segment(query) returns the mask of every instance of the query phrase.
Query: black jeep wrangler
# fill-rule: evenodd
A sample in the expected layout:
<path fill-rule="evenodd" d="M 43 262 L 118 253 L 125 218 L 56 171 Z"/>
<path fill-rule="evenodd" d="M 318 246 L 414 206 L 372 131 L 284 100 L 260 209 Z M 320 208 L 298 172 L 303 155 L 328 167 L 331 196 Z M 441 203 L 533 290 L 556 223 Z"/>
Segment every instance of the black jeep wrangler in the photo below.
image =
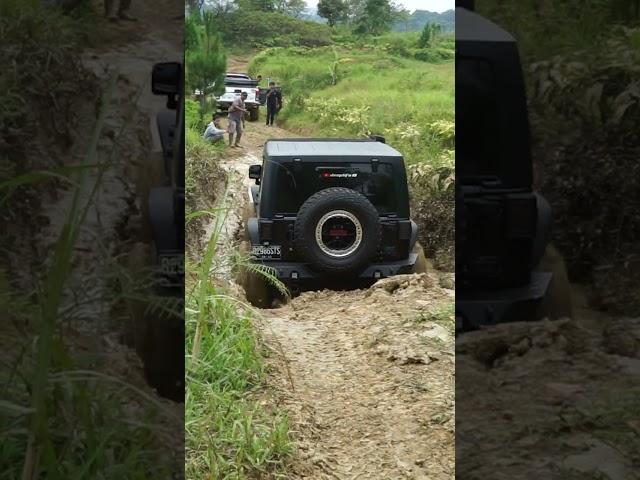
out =
<path fill-rule="evenodd" d="M 471 10 L 473 2 L 457 2 L 456 6 L 465 3 L 467 8 L 456 8 L 456 314 L 458 330 L 466 330 L 506 321 L 535 320 L 545 316 L 552 318 L 571 315 L 570 300 L 563 284 L 568 282 L 564 266 L 549 243 L 552 216 L 550 206 L 544 198 L 533 190 L 533 173 L 526 94 L 517 43 L 509 33 Z"/>
<path fill-rule="evenodd" d="M 184 175 L 185 161 L 184 104 L 183 100 L 184 72 L 180 62 L 155 63 L 152 73 L 152 93 L 167 97 L 167 109 L 157 115 L 157 126 L 162 147 L 162 159 L 165 176 L 163 182 L 150 190 L 147 200 L 148 221 L 151 228 L 154 254 L 151 260 L 154 275 L 152 287 L 155 295 L 168 304 L 169 308 L 151 308 L 145 313 L 142 346 L 135 346 L 144 362 L 147 380 L 162 396 L 178 401 L 184 401 L 184 318 L 182 314 L 184 307 L 184 208 L 185 204 Z"/>
<path fill-rule="evenodd" d="M 267 141 L 264 147 L 263 164 L 250 166 L 249 176 L 257 182 L 250 188 L 248 208 L 245 214 L 245 248 L 249 250 L 255 262 L 271 267 L 273 274 L 295 294 L 301 287 L 321 285 L 329 281 L 332 287 L 366 284 L 382 277 L 425 270 L 424 254 L 417 240 L 418 227 L 410 218 L 408 189 L 403 156 L 385 143 L 382 137 L 360 140 L 324 139 L 280 139 Z M 248 298 L 256 306 L 269 307 L 270 296 L 265 293 L 268 286 L 261 290 L 245 282 Z"/>

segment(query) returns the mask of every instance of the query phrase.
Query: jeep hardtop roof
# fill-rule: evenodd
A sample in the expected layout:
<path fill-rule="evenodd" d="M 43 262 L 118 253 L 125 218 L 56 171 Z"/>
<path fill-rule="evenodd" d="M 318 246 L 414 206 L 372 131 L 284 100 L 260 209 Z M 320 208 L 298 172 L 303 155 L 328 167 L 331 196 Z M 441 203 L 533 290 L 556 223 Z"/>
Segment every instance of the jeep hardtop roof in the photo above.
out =
<path fill-rule="evenodd" d="M 494 23 L 478 14 L 463 8 L 458 7 L 455 11 L 456 19 L 456 41 L 502 42 L 515 43 L 514 37 L 509 33 Z"/>
<path fill-rule="evenodd" d="M 303 161 L 308 160 L 316 161 L 318 157 L 356 157 L 379 158 L 389 158 L 402 159 L 402 154 L 387 144 L 372 140 L 364 139 L 276 139 L 265 142 L 265 153 L 269 158 L 280 157 L 294 157 L 299 158 Z"/>

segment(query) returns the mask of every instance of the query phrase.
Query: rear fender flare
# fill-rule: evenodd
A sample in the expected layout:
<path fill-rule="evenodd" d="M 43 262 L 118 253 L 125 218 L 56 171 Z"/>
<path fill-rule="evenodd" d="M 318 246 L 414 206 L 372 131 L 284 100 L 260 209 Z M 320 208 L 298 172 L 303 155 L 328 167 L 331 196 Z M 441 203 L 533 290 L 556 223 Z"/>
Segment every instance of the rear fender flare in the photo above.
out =
<path fill-rule="evenodd" d="M 180 250 L 178 243 L 178 238 L 175 221 L 173 191 L 171 187 L 159 187 L 151 190 L 149 194 L 148 201 L 149 216 L 152 229 L 153 239 L 157 249 L 158 253 L 167 252 L 174 252 Z"/>
<path fill-rule="evenodd" d="M 547 200 L 540 194 L 536 193 L 537 209 L 537 222 L 536 235 L 533 244 L 532 260 L 533 266 L 537 266 L 544 254 L 546 247 L 549 242 L 551 234 L 553 217 L 551 207 Z"/>
<path fill-rule="evenodd" d="M 412 219 L 411 221 L 411 234 L 410 238 L 409 251 L 412 251 L 418 239 L 418 235 L 419 231 L 418 226 Z"/>
<path fill-rule="evenodd" d="M 246 228 L 247 232 L 247 236 L 253 246 L 254 245 L 260 244 L 259 237 L 258 222 L 257 218 L 253 217 L 253 218 L 248 219 Z"/>

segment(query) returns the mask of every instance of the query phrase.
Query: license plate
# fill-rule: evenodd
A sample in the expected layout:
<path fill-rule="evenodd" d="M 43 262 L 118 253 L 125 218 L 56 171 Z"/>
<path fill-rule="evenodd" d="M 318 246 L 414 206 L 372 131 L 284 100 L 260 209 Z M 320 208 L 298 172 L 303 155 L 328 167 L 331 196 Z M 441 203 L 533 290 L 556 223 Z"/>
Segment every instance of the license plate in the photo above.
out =
<path fill-rule="evenodd" d="M 161 285 L 166 287 L 182 285 L 185 271 L 184 270 L 184 254 L 162 254 L 159 256 Z"/>
<path fill-rule="evenodd" d="M 261 245 L 253 245 L 251 252 L 252 256 L 262 259 L 281 259 L 281 245 L 267 245 L 269 246 Z"/>

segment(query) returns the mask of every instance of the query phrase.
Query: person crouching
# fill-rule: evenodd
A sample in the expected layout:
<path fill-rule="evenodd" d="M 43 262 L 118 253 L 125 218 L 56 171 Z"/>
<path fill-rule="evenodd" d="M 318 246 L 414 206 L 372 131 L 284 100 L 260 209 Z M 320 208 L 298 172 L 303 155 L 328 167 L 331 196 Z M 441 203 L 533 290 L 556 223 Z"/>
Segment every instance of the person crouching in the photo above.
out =
<path fill-rule="evenodd" d="M 221 120 L 218 114 L 212 114 L 212 121 L 208 124 L 206 129 L 203 135 L 204 140 L 208 141 L 212 143 L 216 143 L 224 139 L 225 130 L 221 128 L 219 121 Z"/>

